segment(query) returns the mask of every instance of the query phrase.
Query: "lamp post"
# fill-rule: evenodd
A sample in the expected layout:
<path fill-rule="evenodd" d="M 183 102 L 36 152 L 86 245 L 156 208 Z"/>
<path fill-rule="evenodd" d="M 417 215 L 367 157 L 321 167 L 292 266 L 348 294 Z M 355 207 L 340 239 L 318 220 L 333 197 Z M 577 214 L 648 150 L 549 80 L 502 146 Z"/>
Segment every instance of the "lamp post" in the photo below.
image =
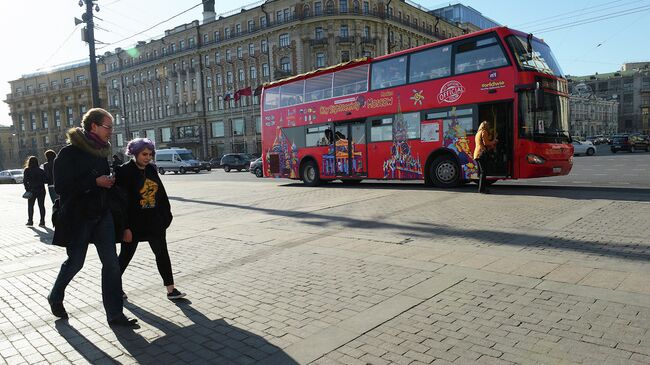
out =
<path fill-rule="evenodd" d="M 93 4 L 95 11 L 99 11 L 99 6 L 93 3 L 93 0 L 79 0 L 79 6 L 83 7 L 85 2 L 86 8 L 86 12 L 82 16 L 82 22 L 87 25 L 82 32 L 82 40 L 88 43 L 89 47 L 90 70 L 91 84 L 91 88 L 93 107 L 100 107 L 99 88 L 97 70 L 97 65 L 95 51 L 94 25 L 93 16 Z M 80 24 L 79 20 L 75 18 L 75 24 Z"/>

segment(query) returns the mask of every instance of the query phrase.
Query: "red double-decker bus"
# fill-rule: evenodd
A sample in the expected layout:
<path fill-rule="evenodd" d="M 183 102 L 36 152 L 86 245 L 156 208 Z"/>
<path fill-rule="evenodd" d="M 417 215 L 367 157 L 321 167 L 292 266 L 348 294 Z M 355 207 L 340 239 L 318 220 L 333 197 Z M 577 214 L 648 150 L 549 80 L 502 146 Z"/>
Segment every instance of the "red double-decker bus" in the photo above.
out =
<path fill-rule="evenodd" d="M 358 182 L 364 179 L 424 180 L 428 184 L 439 187 L 452 187 L 478 178 L 477 163 L 473 160 L 474 136 L 481 121 L 488 121 L 498 142 L 489 180 L 529 178 L 568 174 L 572 168 L 573 150 L 569 137 L 567 83 L 548 45 L 531 35 L 504 27 L 497 27 L 371 59 L 364 58 L 274 82 L 264 86 L 262 108 L 262 143 L 264 176 L 301 179 L 309 186 L 336 179 L 348 182 Z"/>

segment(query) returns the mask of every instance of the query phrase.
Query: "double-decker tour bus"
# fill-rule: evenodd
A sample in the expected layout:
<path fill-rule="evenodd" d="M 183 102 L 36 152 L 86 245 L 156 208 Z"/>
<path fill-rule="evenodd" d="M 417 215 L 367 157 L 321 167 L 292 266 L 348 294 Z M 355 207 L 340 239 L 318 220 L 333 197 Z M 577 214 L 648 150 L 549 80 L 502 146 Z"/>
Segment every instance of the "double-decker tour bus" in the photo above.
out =
<path fill-rule="evenodd" d="M 452 187 L 478 178 L 477 163 L 473 160 L 474 136 L 481 121 L 488 121 L 498 141 L 489 180 L 516 179 L 569 174 L 572 167 L 573 151 L 568 130 L 568 88 L 561 70 L 548 45 L 531 35 L 504 27 L 497 27 L 378 57 L 359 59 L 270 83 L 264 86 L 262 93 L 262 151 L 264 176 L 300 179 L 309 186 L 336 179 L 353 182 L 369 179 L 422 180 L 436 187 Z"/>

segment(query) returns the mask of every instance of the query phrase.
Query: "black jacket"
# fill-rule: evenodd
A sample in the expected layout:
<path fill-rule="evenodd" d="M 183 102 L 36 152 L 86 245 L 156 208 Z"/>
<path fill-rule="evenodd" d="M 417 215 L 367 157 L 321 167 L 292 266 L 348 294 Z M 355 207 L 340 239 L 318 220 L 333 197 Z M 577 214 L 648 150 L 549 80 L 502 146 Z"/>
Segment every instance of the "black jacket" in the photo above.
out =
<path fill-rule="evenodd" d="M 53 171 L 55 190 L 59 196 L 61 207 L 64 207 L 65 215 L 55 229 L 53 243 L 57 245 L 66 246 L 79 232 L 81 228 L 81 222 L 86 218 L 100 217 L 109 209 L 108 202 L 108 189 L 100 188 L 96 183 L 96 178 L 103 175 L 109 175 L 110 171 L 107 158 L 110 154 L 110 147 L 103 149 L 93 148 L 83 135 L 81 129 L 73 129 L 67 133 L 71 143 L 60 150 L 54 162 Z"/>
<path fill-rule="evenodd" d="M 127 199 L 127 216 L 125 228 L 131 229 L 134 241 L 145 241 L 152 237 L 161 237 L 172 222 L 172 215 L 169 200 L 163 184 L 154 166 L 148 165 L 141 171 L 132 159 L 120 167 L 116 174 L 116 185 L 126 193 Z M 145 185 L 145 179 L 149 181 Z"/>
<path fill-rule="evenodd" d="M 35 195 L 45 194 L 45 184 L 47 184 L 47 178 L 45 172 L 41 168 L 37 167 L 29 167 L 24 170 L 23 177 L 23 183 L 26 191 L 30 191 Z"/>
<path fill-rule="evenodd" d="M 43 166 L 43 168 L 45 172 L 47 179 L 47 183 L 48 185 L 52 185 L 54 184 L 53 171 L 53 161 L 54 160 L 46 162 Z"/>

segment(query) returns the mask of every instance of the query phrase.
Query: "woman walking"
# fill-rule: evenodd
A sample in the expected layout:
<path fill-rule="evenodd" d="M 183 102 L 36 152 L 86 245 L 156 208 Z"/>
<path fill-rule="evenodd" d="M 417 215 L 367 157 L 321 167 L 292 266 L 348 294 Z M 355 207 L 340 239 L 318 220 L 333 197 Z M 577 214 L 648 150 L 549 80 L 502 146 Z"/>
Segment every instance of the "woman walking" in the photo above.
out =
<path fill-rule="evenodd" d="M 155 167 L 149 164 L 155 153 L 155 144 L 147 138 L 137 138 L 129 142 L 127 149 L 129 155 L 133 157 L 130 161 L 119 168 L 116 174 L 116 185 L 126 192 L 128 204 L 126 224 L 123 234 L 119 260 L 121 272 L 124 273 L 136 250 L 139 242 L 148 241 L 156 259 L 157 267 L 167 291 L 167 298 L 171 300 L 183 298 L 185 294 L 180 292 L 175 288 L 169 254 L 167 249 L 166 230 L 171 223 L 172 217 L 169 200 Z M 126 294 L 122 294 L 125 299 Z"/>
<path fill-rule="evenodd" d="M 45 185 L 47 182 L 47 178 L 45 173 L 39 166 L 38 159 L 34 156 L 29 156 L 25 163 L 23 175 L 24 176 L 23 183 L 26 191 L 31 193 L 31 197 L 28 198 L 28 217 L 27 226 L 33 226 L 34 205 L 36 200 L 38 203 L 40 214 L 40 220 L 39 227 L 45 227 L 45 212 L 44 201 L 46 192 L 45 191 Z"/>
<path fill-rule="evenodd" d="M 478 192 L 480 193 L 489 194 L 490 192 L 487 186 L 486 178 L 488 174 L 488 167 L 491 162 L 490 152 L 494 150 L 498 141 L 492 137 L 489 130 L 489 126 L 487 121 L 483 121 L 480 125 L 475 137 L 475 148 L 473 158 L 478 163 L 480 176 L 478 187 Z"/>

